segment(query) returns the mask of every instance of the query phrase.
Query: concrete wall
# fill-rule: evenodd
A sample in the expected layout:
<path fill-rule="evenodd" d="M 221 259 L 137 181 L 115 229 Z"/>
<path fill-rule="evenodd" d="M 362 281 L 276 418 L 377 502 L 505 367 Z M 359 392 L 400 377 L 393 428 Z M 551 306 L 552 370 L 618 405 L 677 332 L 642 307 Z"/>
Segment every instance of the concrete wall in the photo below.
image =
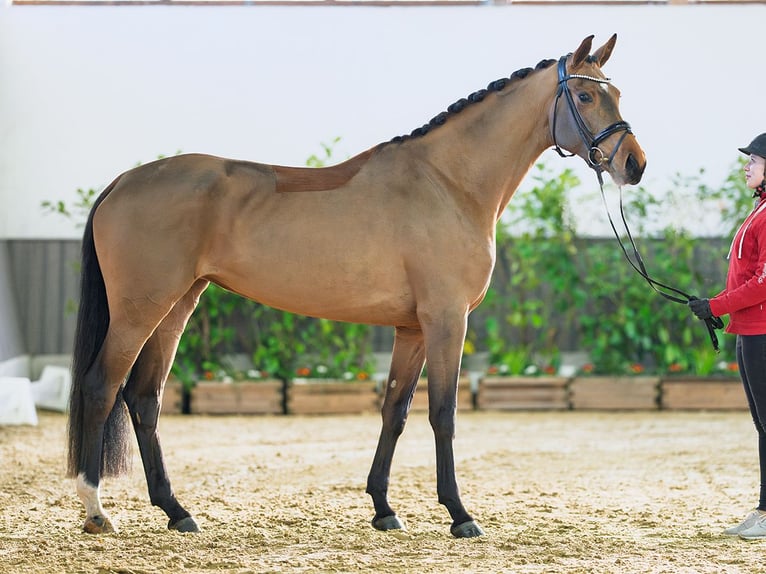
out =
<path fill-rule="evenodd" d="M 613 31 L 619 34 L 618 46 L 606 70 L 623 93 L 622 109 L 650 158 L 644 184 L 661 196 L 672 191 L 671 178 L 678 171 L 691 175 L 704 166 L 709 183 L 720 182 L 737 158 L 736 149 L 766 129 L 764 51 L 762 37 L 748 31 L 754 22 L 766 22 L 765 5 L 663 6 L 312 7 L 217 6 L 16 6 L 0 5 L 0 216 L 0 238 L 75 238 L 81 233 L 72 222 L 40 213 L 41 200 L 73 199 L 77 187 L 102 187 L 121 171 L 164 154 L 198 151 L 271 163 L 299 164 L 337 135 L 343 138 L 336 151 L 339 160 L 418 127 L 459 98 L 519 68 L 572 51 L 586 35 L 594 33 L 599 46 Z M 593 197 L 596 182 L 577 159 L 564 160 L 547 151 L 542 159 L 557 170 L 576 166 L 588 184 L 573 194 L 576 215 L 594 234 L 609 232 L 599 201 Z"/>

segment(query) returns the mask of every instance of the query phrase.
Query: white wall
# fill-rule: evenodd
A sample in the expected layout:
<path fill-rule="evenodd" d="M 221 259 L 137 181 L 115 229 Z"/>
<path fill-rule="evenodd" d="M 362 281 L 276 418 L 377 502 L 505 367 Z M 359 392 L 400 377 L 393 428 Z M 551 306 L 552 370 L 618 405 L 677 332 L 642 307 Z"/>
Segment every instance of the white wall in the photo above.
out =
<path fill-rule="evenodd" d="M 418 127 L 459 98 L 515 70 L 574 50 L 585 35 L 595 33 L 598 46 L 617 31 L 618 45 L 605 70 L 623 93 L 622 110 L 649 156 L 644 184 L 663 195 L 674 172 L 693 173 L 703 166 L 711 183 L 720 181 L 736 160 L 738 148 L 766 129 L 766 48 L 756 31 L 766 19 L 765 5 L 668 6 L 344 7 L 75 6 L 47 7 L 2 5 L 0 15 L 0 238 L 76 238 L 81 232 L 60 218 L 42 215 L 39 205 L 45 199 L 72 199 L 76 187 L 104 187 L 117 173 L 162 154 L 198 151 L 271 163 L 299 164 L 336 135 L 343 138 L 338 150 L 339 160 Z M 599 204 L 588 200 L 575 208 L 590 230 L 607 228 Z M 563 160 L 549 150 L 542 158 L 557 170 L 577 165 L 591 194 L 596 183 L 576 159 Z"/>

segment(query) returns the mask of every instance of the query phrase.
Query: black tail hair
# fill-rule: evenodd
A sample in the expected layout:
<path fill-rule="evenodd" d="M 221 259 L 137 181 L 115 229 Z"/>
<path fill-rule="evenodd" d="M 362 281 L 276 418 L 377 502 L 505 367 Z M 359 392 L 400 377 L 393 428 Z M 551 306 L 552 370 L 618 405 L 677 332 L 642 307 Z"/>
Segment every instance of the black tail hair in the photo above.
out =
<path fill-rule="evenodd" d="M 101 366 L 94 364 L 106 337 L 110 321 L 104 280 L 95 248 L 93 233 L 93 218 L 97 208 L 119 181 L 119 176 L 102 193 L 94 203 L 86 224 L 82 245 L 81 289 L 74 345 L 72 368 L 72 384 L 69 404 L 67 477 L 75 477 L 85 469 L 89 437 L 84 436 L 88 429 L 83 419 L 84 401 L 93 399 L 84 395 L 84 385 L 87 374 L 93 369 L 98 370 L 90 375 L 101 376 Z M 127 471 L 130 462 L 129 415 L 120 390 L 105 424 L 100 475 L 117 475 Z"/>

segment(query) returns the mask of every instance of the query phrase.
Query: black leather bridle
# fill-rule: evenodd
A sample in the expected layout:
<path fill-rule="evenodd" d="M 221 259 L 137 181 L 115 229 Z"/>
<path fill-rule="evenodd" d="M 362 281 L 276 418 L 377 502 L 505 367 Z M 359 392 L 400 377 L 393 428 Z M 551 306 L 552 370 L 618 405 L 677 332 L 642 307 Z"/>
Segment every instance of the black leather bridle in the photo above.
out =
<path fill-rule="evenodd" d="M 606 166 L 611 165 L 617 151 L 628 134 L 632 134 L 631 128 L 628 122 L 620 120 L 604 128 L 594 136 L 579 113 L 567 81 L 577 78 L 604 84 L 610 84 L 610 78 L 600 78 L 578 74 L 567 74 L 566 67 L 567 56 L 562 56 L 558 62 L 558 87 L 554 104 L 552 124 L 552 133 L 555 151 L 562 157 L 573 157 L 574 153 L 565 153 L 557 143 L 556 132 L 558 105 L 563 94 L 581 139 L 587 148 L 586 162 L 596 173 L 599 183 L 602 198 L 611 228 L 626 259 L 636 272 L 643 277 L 653 290 L 668 300 L 685 305 L 696 297 L 656 280 L 649 275 L 629 228 L 624 213 L 621 186 L 620 190 L 620 214 L 633 254 L 631 258 L 616 228 L 608 208 L 604 191 L 602 174 Z M 723 329 L 723 320 L 715 316 L 704 320 L 715 352 L 719 352 L 719 344 L 715 329 Z M 622 133 L 608 158 L 599 147 L 600 143 L 618 132 Z M 671 295 L 663 290 L 669 291 L 677 295 Z"/>
<path fill-rule="evenodd" d="M 632 133 L 629 123 L 622 120 L 613 123 L 603 129 L 594 136 L 584 121 L 575 104 L 573 96 L 567 82 L 572 79 L 581 79 L 596 82 L 602 84 L 610 84 L 610 78 L 600 78 L 578 74 L 567 74 L 566 67 L 567 56 L 562 56 L 558 62 L 558 87 L 554 104 L 552 127 L 552 132 L 555 149 L 561 157 L 572 157 L 574 153 L 566 154 L 557 143 L 556 130 L 559 100 L 563 95 L 578 131 L 581 139 L 588 150 L 586 162 L 598 175 L 601 182 L 601 174 L 604 170 L 604 165 L 610 165 L 615 155 L 626 136 Z M 617 132 L 623 132 L 608 158 L 598 146 L 605 140 Z"/>

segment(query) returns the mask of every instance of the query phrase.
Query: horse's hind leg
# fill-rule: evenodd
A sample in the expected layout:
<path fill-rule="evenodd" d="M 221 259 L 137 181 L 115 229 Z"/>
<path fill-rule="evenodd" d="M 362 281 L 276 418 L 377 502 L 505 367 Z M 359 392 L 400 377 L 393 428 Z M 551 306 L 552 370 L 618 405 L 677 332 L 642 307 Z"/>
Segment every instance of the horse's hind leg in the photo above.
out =
<path fill-rule="evenodd" d="M 164 462 L 157 425 L 160 412 L 163 389 L 175 356 L 180 339 L 187 322 L 208 282 L 200 279 L 192 288 L 172 309 L 145 344 L 133 368 L 124 391 L 124 396 L 129 409 L 136 435 L 143 464 L 151 503 L 161 508 L 169 518 L 168 528 L 184 532 L 198 532 L 198 527 L 191 515 L 179 504 L 172 490 Z"/>
<path fill-rule="evenodd" d="M 76 417 L 76 426 L 70 428 L 70 437 L 74 428 L 80 428 L 82 438 L 74 461 L 77 480 L 77 492 L 86 509 L 86 520 L 82 529 L 89 533 L 102 533 L 115 531 L 101 505 L 99 490 L 100 478 L 104 475 L 120 475 L 129 465 L 128 425 L 127 414 L 120 390 L 125 379 L 146 339 L 151 333 L 152 327 L 145 323 L 134 324 L 119 317 L 112 317 L 102 348 L 78 385 L 79 399 L 70 401 L 74 405 L 69 417 Z"/>
<path fill-rule="evenodd" d="M 393 350 L 391 365 L 382 410 L 382 427 L 377 448 L 367 482 L 366 492 L 372 496 L 376 516 L 372 519 L 372 525 L 379 530 L 392 530 L 405 528 L 389 505 L 387 496 L 392 459 L 397 442 L 405 427 L 414 391 L 424 363 L 425 353 L 423 333 L 419 330 L 397 328 Z"/>

